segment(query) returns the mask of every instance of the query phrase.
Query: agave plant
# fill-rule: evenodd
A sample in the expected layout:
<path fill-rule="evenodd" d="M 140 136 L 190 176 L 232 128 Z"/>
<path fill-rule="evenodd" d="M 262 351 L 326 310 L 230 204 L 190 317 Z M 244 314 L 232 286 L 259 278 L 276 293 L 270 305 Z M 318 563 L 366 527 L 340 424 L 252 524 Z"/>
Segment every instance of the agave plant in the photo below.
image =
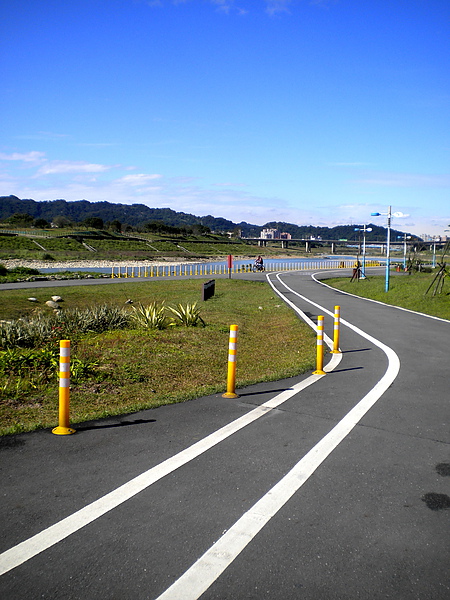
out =
<path fill-rule="evenodd" d="M 180 303 L 175 307 L 167 307 L 168 309 L 174 316 L 172 319 L 171 325 L 175 325 L 179 322 L 185 326 L 196 326 L 201 323 L 205 327 L 205 323 L 200 314 L 200 308 L 197 307 L 197 301 L 192 304 L 187 304 L 184 306 Z"/>
<path fill-rule="evenodd" d="M 164 302 L 160 304 L 155 301 L 146 306 L 141 304 L 132 307 L 133 311 L 131 315 L 133 319 L 140 327 L 154 329 L 163 329 L 166 325 L 166 318 Z"/>

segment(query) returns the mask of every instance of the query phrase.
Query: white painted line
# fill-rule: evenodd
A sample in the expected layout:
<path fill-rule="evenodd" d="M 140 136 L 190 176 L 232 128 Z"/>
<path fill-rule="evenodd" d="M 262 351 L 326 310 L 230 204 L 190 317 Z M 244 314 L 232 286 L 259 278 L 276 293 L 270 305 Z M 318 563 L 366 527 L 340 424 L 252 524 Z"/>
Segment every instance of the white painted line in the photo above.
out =
<path fill-rule="evenodd" d="M 174 456 L 145 472 L 104 496 L 55 524 L 4 552 L 0 556 L 0 576 L 61 541 L 131 498 L 154 483 L 192 460 L 280 405 L 324 376 L 322 375 L 313 375 L 277 395 L 269 401 L 223 427 Z M 340 356 L 335 354 L 327 366 L 327 370 L 331 370 L 339 364 Z M 335 356 L 339 356 L 339 360 L 333 360 Z"/>
<path fill-rule="evenodd" d="M 400 368 L 400 362 L 395 352 L 387 346 L 354 326 L 346 324 L 383 350 L 388 357 L 388 367 L 383 377 L 335 427 L 321 440 L 270 490 L 248 511 L 208 550 L 176 581 L 155 600 L 197 600 L 217 579 L 268 522 L 301 487 L 321 464 L 346 437 L 395 380 Z M 290 291 L 328 313 L 324 308 L 300 295 L 281 281 L 278 274 L 277 279 Z M 273 286 L 275 290 L 286 301 L 288 300 Z"/>

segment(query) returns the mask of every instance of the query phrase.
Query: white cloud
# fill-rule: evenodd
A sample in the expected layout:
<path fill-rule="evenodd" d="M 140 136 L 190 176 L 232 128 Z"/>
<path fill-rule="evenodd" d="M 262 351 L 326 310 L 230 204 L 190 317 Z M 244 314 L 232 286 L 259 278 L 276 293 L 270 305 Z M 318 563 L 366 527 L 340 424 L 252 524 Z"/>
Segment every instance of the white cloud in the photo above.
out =
<path fill-rule="evenodd" d="M 243 220 L 259 226 L 271 221 L 283 221 L 300 225 L 332 226 L 351 224 L 356 226 L 373 222 L 385 225 L 382 217 L 376 218 L 369 216 L 372 211 L 387 211 L 388 206 L 383 204 L 363 204 L 351 203 L 338 205 L 324 204 L 319 206 L 305 198 L 295 206 L 280 197 L 265 197 L 253 195 L 242 189 L 211 185 L 209 189 L 196 184 L 197 179 L 190 177 L 165 178 L 161 175 L 140 173 L 137 178 L 129 179 L 127 175 L 113 180 L 97 181 L 78 181 L 69 177 L 66 182 L 58 182 L 58 185 L 42 185 L 40 179 L 32 179 L 0 177 L 0 187 L 5 195 L 13 194 L 21 198 L 29 198 L 40 201 L 62 198 L 68 201 L 75 201 L 85 199 L 91 202 L 107 201 L 119 204 L 143 204 L 153 208 L 169 207 L 174 210 L 201 216 L 210 214 L 216 217 L 223 217 L 237 223 Z M 419 234 L 442 235 L 450 223 L 450 214 L 443 212 L 441 216 L 424 214 L 403 205 L 394 207 L 413 213 L 406 223 L 404 219 L 393 219 L 393 228 Z"/>
<path fill-rule="evenodd" d="M 265 0 L 266 6 L 266 12 L 272 16 L 278 13 L 285 12 L 289 13 L 289 7 L 292 3 L 292 0 Z"/>
<path fill-rule="evenodd" d="M 45 153 L 36 151 L 32 151 L 27 153 L 14 153 L 10 154 L 0 153 L 0 160 L 14 161 L 18 161 L 34 163 L 39 163 L 45 160 Z"/>
<path fill-rule="evenodd" d="M 366 188 L 361 188 L 369 202 L 347 202 L 354 194 L 347 195 L 344 203 L 332 198 L 319 203 L 316 195 L 309 197 L 307 191 L 300 191 L 295 202 L 289 202 L 286 198 L 252 194 L 251 187 L 245 181 L 222 179 L 208 184 L 201 178 L 189 174 L 169 177 L 156 173 L 137 172 L 136 167 L 127 165 L 109 165 L 84 161 L 48 160 L 43 152 L 0 153 L 5 173 L 0 173 L 0 188 L 4 195 L 12 194 L 22 198 L 31 198 L 38 201 L 62 198 L 71 201 L 86 199 L 92 202 L 105 201 L 124 204 L 140 203 L 152 207 L 166 207 L 200 216 L 211 214 L 217 217 L 224 217 L 234 222 L 245 221 L 259 225 L 272 221 L 284 221 L 301 225 L 322 225 L 331 227 L 337 224 L 352 224 L 359 225 L 375 221 L 369 214 L 376 211 L 386 212 L 389 204 L 393 204 L 393 211 L 399 210 L 412 215 L 408 220 L 394 218 L 393 227 L 417 234 L 425 233 L 442 234 L 450 222 L 450 216 L 445 200 L 441 209 L 434 209 L 434 215 L 421 202 L 422 193 L 418 193 L 418 198 L 411 197 L 410 189 L 426 187 L 441 195 L 439 188 L 450 184 L 450 176 L 380 172 L 361 169 L 359 165 L 349 165 Z M 401 198 L 398 186 L 406 187 L 406 196 Z M 388 185 L 397 186 L 391 191 L 380 187 Z M 364 197 L 358 188 L 358 199 Z M 24 177 L 24 166 L 28 167 L 27 173 Z M 381 216 L 377 222 L 384 224 Z"/>
<path fill-rule="evenodd" d="M 53 174 L 82 173 L 98 173 L 110 170 L 112 167 L 110 166 L 92 163 L 88 163 L 81 161 L 48 161 L 39 169 L 36 175 L 39 176 Z"/>
<path fill-rule="evenodd" d="M 134 174 L 125 176 L 119 179 L 115 180 L 115 183 L 119 184 L 123 183 L 124 184 L 135 186 L 139 186 L 161 178 L 163 175 L 155 174 L 144 174 Z"/>

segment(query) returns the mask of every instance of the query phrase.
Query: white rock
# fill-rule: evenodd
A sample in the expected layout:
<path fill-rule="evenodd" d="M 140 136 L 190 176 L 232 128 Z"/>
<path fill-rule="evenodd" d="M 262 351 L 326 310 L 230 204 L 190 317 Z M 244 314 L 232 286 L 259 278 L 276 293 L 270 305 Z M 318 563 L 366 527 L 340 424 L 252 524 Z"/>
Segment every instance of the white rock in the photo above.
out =
<path fill-rule="evenodd" d="M 51 308 L 56 309 L 60 308 L 58 304 L 55 302 L 51 300 L 47 301 L 44 303 Z"/>
<path fill-rule="evenodd" d="M 53 296 L 52 295 L 51 300 L 55 302 L 60 302 L 64 300 L 59 296 Z"/>
<path fill-rule="evenodd" d="M 36 302 L 38 301 L 37 298 L 33 297 L 30 297 L 26 299 L 32 302 Z"/>

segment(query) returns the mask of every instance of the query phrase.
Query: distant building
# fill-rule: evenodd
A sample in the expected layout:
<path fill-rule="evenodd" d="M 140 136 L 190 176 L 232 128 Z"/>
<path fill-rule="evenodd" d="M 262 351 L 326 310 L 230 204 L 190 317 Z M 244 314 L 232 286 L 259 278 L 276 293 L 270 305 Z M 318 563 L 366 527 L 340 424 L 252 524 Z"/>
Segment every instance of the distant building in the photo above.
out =
<path fill-rule="evenodd" d="M 291 234 L 290 234 L 286 232 L 281 232 L 277 229 L 263 228 L 260 234 L 260 238 L 263 239 L 281 239 L 288 240 L 292 238 Z"/>
<path fill-rule="evenodd" d="M 263 239 L 280 239 L 280 233 L 278 229 L 275 229 L 263 228 L 260 234 L 260 238 Z"/>

